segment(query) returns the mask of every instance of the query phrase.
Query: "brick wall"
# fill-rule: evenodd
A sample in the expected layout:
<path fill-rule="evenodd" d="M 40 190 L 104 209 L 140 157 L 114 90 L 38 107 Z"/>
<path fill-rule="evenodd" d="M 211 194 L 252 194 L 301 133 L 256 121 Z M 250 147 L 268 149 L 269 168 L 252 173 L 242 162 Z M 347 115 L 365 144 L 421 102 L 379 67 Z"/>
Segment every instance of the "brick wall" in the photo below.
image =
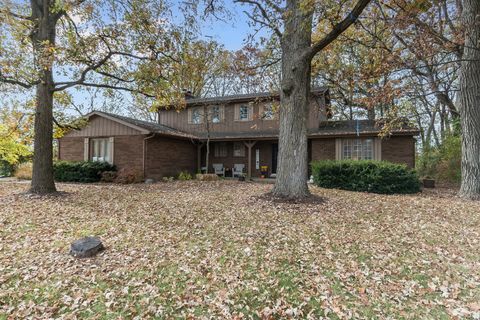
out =
<path fill-rule="evenodd" d="M 114 163 L 118 169 L 129 168 L 143 172 L 143 141 L 146 135 L 131 135 L 127 136 L 114 136 Z"/>
<path fill-rule="evenodd" d="M 84 161 L 84 138 L 80 137 L 64 137 L 59 140 L 59 159 L 67 161 Z"/>
<path fill-rule="evenodd" d="M 335 140 L 336 139 L 333 138 L 329 139 L 313 139 L 311 140 L 312 150 L 312 161 L 319 160 L 335 160 Z"/>
<path fill-rule="evenodd" d="M 395 136 L 390 138 L 382 140 L 382 160 L 398 163 L 406 164 L 412 168 L 415 166 L 415 144 L 416 140 L 410 136 Z"/>
<path fill-rule="evenodd" d="M 382 160 L 389 161 L 389 162 L 405 164 L 412 168 L 415 166 L 415 139 L 411 136 L 395 136 L 382 140 Z M 335 138 L 329 139 L 312 139 L 312 160 L 335 160 Z"/>
<path fill-rule="evenodd" d="M 196 172 L 197 162 L 197 147 L 189 140 L 180 140 L 163 137 L 156 137 L 147 140 L 147 151 L 145 167 L 146 173 L 146 178 L 152 178 L 158 180 L 166 176 L 178 176 L 180 171 L 187 171 L 193 174 Z"/>

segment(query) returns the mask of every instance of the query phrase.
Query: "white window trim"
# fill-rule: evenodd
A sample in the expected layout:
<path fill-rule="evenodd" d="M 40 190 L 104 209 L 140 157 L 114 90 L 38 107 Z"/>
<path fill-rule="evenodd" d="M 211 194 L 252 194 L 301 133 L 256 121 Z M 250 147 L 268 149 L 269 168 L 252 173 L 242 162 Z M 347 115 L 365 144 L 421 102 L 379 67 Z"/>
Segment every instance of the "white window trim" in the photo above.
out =
<path fill-rule="evenodd" d="M 89 161 L 89 138 L 84 138 L 84 161 Z"/>

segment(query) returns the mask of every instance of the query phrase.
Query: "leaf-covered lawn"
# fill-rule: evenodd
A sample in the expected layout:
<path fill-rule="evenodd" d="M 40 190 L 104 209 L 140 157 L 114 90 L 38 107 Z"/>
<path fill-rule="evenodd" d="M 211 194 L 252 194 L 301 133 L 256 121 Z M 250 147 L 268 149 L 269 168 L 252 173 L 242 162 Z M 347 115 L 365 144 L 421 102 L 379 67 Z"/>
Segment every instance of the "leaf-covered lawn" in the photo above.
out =
<path fill-rule="evenodd" d="M 309 204 L 273 203 L 259 196 L 269 191 L 272 185 L 230 181 L 210 182 L 191 181 L 129 186 L 59 184 L 59 189 L 68 193 L 64 197 L 36 198 L 21 194 L 29 185 L 18 183 L 0 183 L 0 319 L 47 318 L 91 318 L 106 319 L 129 318 L 188 318 L 263 319 L 288 318 L 421 319 L 480 318 L 480 203 L 462 201 L 449 192 L 430 192 L 409 196 L 386 196 L 312 188 L 312 192 L 324 198 L 324 203 Z M 79 260 L 68 255 L 70 242 L 87 235 L 99 235 L 108 249 L 95 258 Z"/>

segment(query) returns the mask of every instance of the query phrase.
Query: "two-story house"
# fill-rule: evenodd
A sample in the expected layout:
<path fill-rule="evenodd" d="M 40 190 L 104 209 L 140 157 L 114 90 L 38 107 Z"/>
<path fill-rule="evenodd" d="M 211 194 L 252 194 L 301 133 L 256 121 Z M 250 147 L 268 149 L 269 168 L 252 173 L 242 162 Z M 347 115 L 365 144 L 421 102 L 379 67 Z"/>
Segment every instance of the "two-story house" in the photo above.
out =
<path fill-rule="evenodd" d="M 185 107 L 180 110 L 173 108 L 164 108 L 158 111 L 158 123 L 147 122 L 107 113 L 95 111 L 87 115 L 88 125 L 80 130 L 72 131 L 59 140 L 59 158 L 63 160 L 74 160 L 109 161 L 119 168 L 127 167 L 142 171 L 145 178 L 159 179 L 165 176 L 176 176 L 180 171 L 199 172 L 205 170 L 207 142 L 209 146 L 209 172 L 213 172 L 213 165 L 223 167 L 227 176 L 232 175 L 231 169 L 236 165 L 244 168 L 245 174 L 252 177 L 260 176 L 262 169 L 266 169 L 267 176 L 275 177 L 277 166 L 279 122 L 278 112 L 279 106 L 279 94 L 259 93 L 210 98 L 194 98 L 186 99 Z M 380 138 L 381 126 L 378 122 L 365 120 L 353 121 L 329 121 L 331 115 L 328 88 L 318 88 L 311 91 L 308 122 L 308 161 L 324 159 L 362 159 L 385 160 L 414 166 L 415 152 L 415 135 L 419 134 L 417 129 L 408 127 L 393 130 L 388 138 Z"/>

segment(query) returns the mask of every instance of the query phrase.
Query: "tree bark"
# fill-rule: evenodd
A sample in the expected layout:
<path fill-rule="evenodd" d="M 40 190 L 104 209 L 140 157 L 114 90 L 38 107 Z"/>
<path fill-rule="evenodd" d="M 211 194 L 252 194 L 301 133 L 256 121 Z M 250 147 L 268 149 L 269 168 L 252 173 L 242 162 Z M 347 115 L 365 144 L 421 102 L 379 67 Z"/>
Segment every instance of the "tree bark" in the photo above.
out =
<path fill-rule="evenodd" d="M 53 175 L 53 148 L 52 144 L 53 136 L 53 94 L 54 90 L 53 73 L 52 71 L 53 51 L 48 49 L 55 45 L 55 33 L 56 17 L 50 12 L 51 4 L 49 0 L 31 0 L 32 17 L 36 26 L 31 36 L 35 58 L 35 64 L 40 73 L 41 82 L 36 86 L 36 108 L 34 128 L 34 151 L 32 179 L 30 192 L 40 194 L 54 193 L 56 190 Z"/>
<path fill-rule="evenodd" d="M 480 200 L 480 1 L 476 0 L 463 0 L 463 20 L 465 28 L 465 36 L 464 53 L 460 73 L 460 92 L 459 96 L 462 137 L 462 180 L 461 184 L 460 195 L 465 198 L 470 199 Z"/>
<path fill-rule="evenodd" d="M 287 0 L 287 17 L 285 23 L 285 30 L 281 41 L 282 51 L 282 72 L 280 118 L 278 164 L 276 181 L 273 193 L 276 197 L 295 198 L 303 198 L 310 195 L 307 184 L 308 167 L 307 134 L 308 100 L 310 93 L 311 59 L 306 54 L 311 45 L 312 18 L 313 12 L 301 7 L 301 0 Z"/>

